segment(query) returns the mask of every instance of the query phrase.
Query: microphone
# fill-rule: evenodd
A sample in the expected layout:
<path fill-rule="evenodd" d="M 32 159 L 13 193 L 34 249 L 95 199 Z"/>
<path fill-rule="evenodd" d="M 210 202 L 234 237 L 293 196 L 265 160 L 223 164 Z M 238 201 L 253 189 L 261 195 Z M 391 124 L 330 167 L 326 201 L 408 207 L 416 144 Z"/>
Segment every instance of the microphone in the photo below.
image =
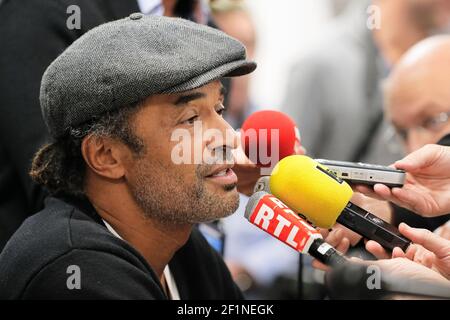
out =
<path fill-rule="evenodd" d="M 261 176 L 257 181 L 254 187 L 253 192 L 255 193 L 260 191 L 264 191 L 265 192 L 270 193 L 270 176 Z"/>
<path fill-rule="evenodd" d="M 323 240 L 322 236 L 317 229 L 314 228 L 278 199 L 274 196 L 264 191 L 260 191 L 251 196 L 246 207 L 245 216 L 249 222 L 301 253 L 307 253 L 326 265 L 334 266 L 346 263 L 347 259 L 339 252 L 334 248 Z"/>
<path fill-rule="evenodd" d="M 295 155 L 283 159 L 274 167 L 270 180 L 270 189 L 273 194 L 294 210 L 303 215 L 316 226 L 328 229 L 338 222 L 366 238 L 376 241 L 385 248 L 392 251 L 394 247 L 399 247 L 405 252 L 411 242 L 401 235 L 397 228 L 356 205 L 350 202 L 353 192 L 350 186 L 344 181 L 337 177 L 326 167 L 306 156 Z"/>
<path fill-rule="evenodd" d="M 378 266 L 352 262 L 342 266 L 338 266 L 327 272 L 325 280 L 325 286 L 330 299 L 384 299 L 397 296 L 405 298 L 405 294 L 409 299 L 415 298 L 450 299 L 450 291 L 448 285 L 430 282 L 425 279 L 413 279 L 401 275 L 384 272 Z"/>
<path fill-rule="evenodd" d="M 301 146 L 301 140 L 299 131 L 294 121 L 288 116 L 282 112 L 269 110 L 263 110 L 251 114 L 244 122 L 241 129 L 241 143 L 246 156 L 254 163 L 260 167 L 273 167 L 279 160 L 296 153 Z"/>

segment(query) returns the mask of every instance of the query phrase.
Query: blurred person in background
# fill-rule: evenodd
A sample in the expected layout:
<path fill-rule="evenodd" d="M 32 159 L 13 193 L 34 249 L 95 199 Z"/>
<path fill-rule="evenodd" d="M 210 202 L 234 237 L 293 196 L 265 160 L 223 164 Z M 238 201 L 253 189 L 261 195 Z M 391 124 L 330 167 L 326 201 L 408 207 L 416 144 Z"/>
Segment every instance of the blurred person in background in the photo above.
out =
<path fill-rule="evenodd" d="M 385 87 L 385 107 L 387 117 L 396 129 L 398 135 L 403 142 L 405 148 L 410 154 L 428 144 L 450 145 L 450 93 L 447 85 L 450 80 L 450 64 L 448 63 L 450 54 L 450 35 L 440 35 L 424 40 L 413 47 L 401 58 L 387 80 Z M 396 225 L 404 222 L 413 227 L 434 231 L 439 236 L 450 240 L 450 233 L 449 214 L 432 217 L 422 217 L 407 209 L 392 205 L 392 209 L 387 207 L 381 214 L 384 219 Z M 360 240 L 360 236 L 339 225 L 327 236 L 332 245 L 337 245 L 341 242 L 356 242 Z M 384 256 L 382 247 L 370 240 L 366 245 L 367 249 L 376 256 Z M 370 188 L 362 186 L 357 186 L 357 190 L 369 195 L 373 195 Z M 384 201 L 374 200 L 365 197 L 365 207 L 369 203 L 383 205 Z M 380 215 L 378 210 L 375 214 Z"/>
<path fill-rule="evenodd" d="M 427 144 L 437 144 L 450 145 L 449 139 L 442 139 L 450 133 L 450 94 L 447 84 L 450 80 L 450 36 L 436 36 L 421 42 L 408 52 L 391 74 L 387 81 L 385 94 L 386 100 L 385 104 L 387 118 L 392 123 L 408 154 L 417 150 Z M 397 225 L 401 222 L 406 222 L 412 226 L 434 230 L 449 221 L 450 215 L 433 218 L 427 218 L 421 217 L 407 210 L 395 206 L 395 212 L 393 216 L 393 222 Z"/>
<path fill-rule="evenodd" d="M 333 16 L 338 16 L 348 7 L 349 3 L 357 1 L 358 0 L 331 0 L 331 7 Z"/>
<path fill-rule="evenodd" d="M 400 155 L 399 147 L 387 143 L 387 124 L 383 122 L 380 82 L 388 73 L 388 65 L 381 57 L 372 37 L 372 33 L 367 26 L 368 17 L 366 10 L 371 1 L 366 0 L 351 2 L 341 16 L 337 18 L 329 35 L 293 66 L 282 110 L 293 117 L 300 129 L 304 146 L 312 157 L 348 161 L 364 161 L 388 164 Z"/>
<path fill-rule="evenodd" d="M 250 13 L 243 0 L 210 0 L 211 13 L 214 22 L 219 29 L 243 43 L 246 48 L 248 57 L 252 60 L 255 56 L 256 42 L 257 41 L 256 30 Z M 249 92 L 251 76 L 245 76 L 238 79 L 232 79 L 229 91 L 227 103 L 227 111 L 225 117 L 228 122 L 236 129 L 240 128 L 243 122 L 247 116 L 256 110 L 250 100 Z"/>
<path fill-rule="evenodd" d="M 430 35 L 441 32 L 447 32 L 450 20 L 450 0 L 400 0 L 396 1 L 380 0 L 350 2 L 344 14 L 338 18 L 333 31 L 318 47 L 300 60 L 293 68 L 283 110 L 292 116 L 299 126 L 305 147 L 313 157 L 349 161 L 361 161 L 388 165 L 404 154 L 394 138 L 388 122 L 383 120 L 383 114 L 380 84 L 403 53 L 416 43 Z M 380 18 L 378 27 L 376 18 Z M 370 4 L 374 5 L 368 10 Z"/>

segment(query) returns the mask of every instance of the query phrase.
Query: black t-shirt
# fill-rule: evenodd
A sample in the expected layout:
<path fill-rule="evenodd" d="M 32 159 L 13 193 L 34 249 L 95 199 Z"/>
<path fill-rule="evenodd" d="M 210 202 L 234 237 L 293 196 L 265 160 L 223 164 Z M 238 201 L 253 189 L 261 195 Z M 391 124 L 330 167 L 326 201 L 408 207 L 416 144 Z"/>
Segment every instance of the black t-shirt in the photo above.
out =
<path fill-rule="evenodd" d="M 44 210 L 27 219 L 9 241 L 0 256 L 0 299 L 167 299 L 156 275 L 141 254 L 126 242 L 116 237 L 107 230 L 100 217 L 87 199 L 73 199 L 48 197 L 45 202 Z M 242 294 L 232 280 L 229 272 L 222 259 L 209 245 L 195 227 L 188 242 L 176 252 L 169 265 L 179 292 L 181 299 L 242 299 Z M 78 280 L 74 280 L 74 275 L 79 276 Z M 80 284 L 79 289 L 73 284 Z"/>

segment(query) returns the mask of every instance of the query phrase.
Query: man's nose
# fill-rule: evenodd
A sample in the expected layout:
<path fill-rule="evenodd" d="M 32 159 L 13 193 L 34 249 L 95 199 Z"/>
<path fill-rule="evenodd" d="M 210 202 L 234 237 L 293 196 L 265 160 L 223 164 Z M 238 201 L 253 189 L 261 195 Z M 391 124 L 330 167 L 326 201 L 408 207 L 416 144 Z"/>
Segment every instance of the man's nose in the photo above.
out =
<path fill-rule="evenodd" d="M 210 128 L 217 129 L 217 132 L 220 133 L 220 137 L 214 137 L 214 139 L 210 139 L 207 142 L 209 149 L 224 148 L 229 149 L 236 149 L 239 145 L 239 138 L 237 133 L 223 117 L 217 115 L 214 120 Z"/>

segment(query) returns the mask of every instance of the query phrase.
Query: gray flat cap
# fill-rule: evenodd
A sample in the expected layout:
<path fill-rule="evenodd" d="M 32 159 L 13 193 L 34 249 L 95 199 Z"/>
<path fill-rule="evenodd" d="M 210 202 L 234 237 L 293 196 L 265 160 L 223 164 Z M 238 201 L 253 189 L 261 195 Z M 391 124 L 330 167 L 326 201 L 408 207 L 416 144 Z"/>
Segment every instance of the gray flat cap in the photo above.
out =
<path fill-rule="evenodd" d="M 104 24 L 92 29 L 77 40 L 70 46 L 47 68 L 42 80 L 40 94 L 41 107 L 44 119 L 51 135 L 55 138 L 65 135 L 69 130 L 98 117 L 104 113 L 138 101 L 155 94 L 174 93 L 191 90 L 223 77 L 239 76 L 252 72 L 256 67 L 256 63 L 246 60 L 245 47 L 238 41 L 215 29 L 182 19 L 153 16 L 145 16 L 135 12 L 127 18 Z"/>

